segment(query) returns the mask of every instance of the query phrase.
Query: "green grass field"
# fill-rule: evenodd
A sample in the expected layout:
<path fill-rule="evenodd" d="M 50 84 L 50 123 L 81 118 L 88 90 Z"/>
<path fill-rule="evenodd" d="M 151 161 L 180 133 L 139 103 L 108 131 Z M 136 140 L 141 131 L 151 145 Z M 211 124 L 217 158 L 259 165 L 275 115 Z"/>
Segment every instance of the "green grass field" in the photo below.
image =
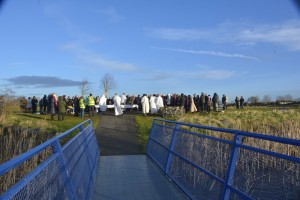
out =
<path fill-rule="evenodd" d="M 58 121 L 58 117 L 56 114 L 53 122 L 51 119 L 51 115 L 44 115 L 36 114 L 21 112 L 18 106 L 14 104 L 6 107 L 6 111 L 0 118 L 0 126 L 18 126 L 27 128 L 28 127 L 35 129 L 39 129 L 41 132 L 54 133 L 61 133 L 88 119 L 92 119 L 93 127 L 96 128 L 99 122 L 99 116 L 89 117 L 86 113 L 84 118 L 75 117 L 74 115 L 70 114 L 66 114 L 64 121 Z"/>

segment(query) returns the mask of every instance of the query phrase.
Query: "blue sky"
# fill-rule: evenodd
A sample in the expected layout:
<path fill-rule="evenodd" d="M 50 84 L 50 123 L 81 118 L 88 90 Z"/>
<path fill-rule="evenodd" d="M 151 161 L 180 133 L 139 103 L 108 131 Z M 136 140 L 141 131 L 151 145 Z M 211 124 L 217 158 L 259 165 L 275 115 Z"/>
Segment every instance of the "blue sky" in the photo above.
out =
<path fill-rule="evenodd" d="M 117 89 L 110 92 L 110 97 L 115 92 L 128 94 L 173 93 L 197 94 L 204 92 L 212 94 L 216 91 L 219 95 L 226 94 L 232 101 L 237 95 L 246 97 L 269 95 L 273 98 L 289 94 L 296 98 L 300 98 L 300 10 L 293 1 L 283 0 L 250 0 L 246 1 L 234 0 L 223 1 L 219 0 L 202 1 L 198 0 L 80 0 L 9 0 L 2 4 L 0 11 L 0 69 L 0 84 L 2 89 L 11 87 L 18 95 L 31 96 L 39 96 L 53 92 L 59 95 L 75 95 L 80 94 L 79 84 L 84 80 L 89 80 L 93 96 L 101 95 L 103 91 L 100 86 L 100 80 L 106 72 L 112 74 L 118 85 Z"/>

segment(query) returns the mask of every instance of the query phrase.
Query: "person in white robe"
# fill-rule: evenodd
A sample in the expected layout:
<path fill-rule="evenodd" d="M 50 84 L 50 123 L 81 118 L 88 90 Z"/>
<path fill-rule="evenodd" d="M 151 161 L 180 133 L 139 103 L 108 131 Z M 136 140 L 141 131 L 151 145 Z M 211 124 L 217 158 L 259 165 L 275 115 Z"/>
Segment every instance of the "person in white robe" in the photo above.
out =
<path fill-rule="evenodd" d="M 115 116 L 122 115 L 123 113 L 121 106 L 121 97 L 116 93 L 114 97 L 114 106 Z"/>
<path fill-rule="evenodd" d="M 153 95 L 150 96 L 150 100 L 149 103 L 150 101 L 150 106 L 151 114 L 157 113 L 156 99 L 157 98 Z"/>
<path fill-rule="evenodd" d="M 145 117 L 148 112 L 149 114 L 149 100 L 146 94 L 145 93 L 141 99 L 142 109 L 142 111 L 143 113 Z"/>
<path fill-rule="evenodd" d="M 157 110 L 161 110 L 159 109 L 164 107 L 163 97 L 162 99 L 161 95 L 158 95 L 157 100 L 156 98 L 156 102 Z"/>
<path fill-rule="evenodd" d="M 124 92 L 121 96 L 121 104 L 123 105 L 127 104 L 126 103 L 127 98 Z"/>
<path fill-rule="evenodd" d="M 102 112 L 107 110 L 107 108 L 106 103 L 107 99 L 105 95 L 106 94 L 103 94 L 100 99 L 99 105 L 100 109 L 101 112 L 102 110 Z"/>

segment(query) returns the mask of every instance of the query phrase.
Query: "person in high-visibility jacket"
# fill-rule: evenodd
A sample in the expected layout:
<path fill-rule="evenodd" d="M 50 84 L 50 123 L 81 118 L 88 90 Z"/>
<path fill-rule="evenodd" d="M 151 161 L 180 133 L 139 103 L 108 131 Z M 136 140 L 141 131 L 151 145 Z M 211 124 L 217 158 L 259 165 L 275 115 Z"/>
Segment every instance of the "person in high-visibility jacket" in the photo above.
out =
<path fill-rule="evenodd" d="M 85 105 L 84 98 L 85 97 L 81 96 L 79 102 L 80 113 L 80 117 L 83 118 L 84 117 Z"/>
<path fill-rule="evenodd" d="M 88 98 L 88 102 L 89 116 L 90 117 L 94 115 L 95 103 L 94 97 L 93 97 L 91 93 L 90 96 Z"/>

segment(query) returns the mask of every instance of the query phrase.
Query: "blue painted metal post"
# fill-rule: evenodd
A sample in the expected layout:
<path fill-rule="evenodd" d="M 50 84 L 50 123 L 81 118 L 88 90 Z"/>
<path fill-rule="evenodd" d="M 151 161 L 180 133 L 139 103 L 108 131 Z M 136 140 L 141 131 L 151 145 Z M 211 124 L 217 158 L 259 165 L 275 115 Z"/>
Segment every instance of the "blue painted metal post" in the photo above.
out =
<path fill-rule="evenodd" d="M 175 144 L 177 132 L 177 130 L 181 129 L 180 128 L 180 124 L 176 123 L 173 131 L 172 138 L 171 142 L 170 147 L 168 158 L 165 169 L 167 175 L 169 175 L 171 162 L 172 160 L 172 156 Z"/>
<path fill-rule="evenodd" d="M 148 140 L 147 147 L 146 148 L 146 152 L 148 152 L 149 144 L 152 139 L 152 136 L 154 131 L 154 127 L 156 124 L 156 119 L 154 119 L 153 122 L 150 133 Z"/>
<path fill-rule="evenodd" d="M 93 171 L 93 166 L 90 165 L 89 158 L 89 153 L 91 153 L 87 151 L 89 150 L 88 144 L 88 140 L 87 140 L 88 138 L 86 132 L 85 133 L 84 128 L 82 124 L 79 128 L 81 133 L 82 132 L 83 133 L 84 141 L 85 154 L 87 159 L 87 161 L 89 168 L 90 172 L 89 170 L 90 177 L 89 178 L 90 180 L 94 180 L 92 179 L 93 173 L 92 173 Z M 89 181 L 88 187 L 86 188 L 90 188 L 92 184 L 93 186 L 94 184 L 94 182 L 93 181 Z M 85 199 L 90 199 L 90 196 L 87 196 L 92 194 L 86 193 Z M 91 126 L 91 121 L 89 121 L 89 125 L 87 126 Z"/>
<path fill-rule="evenodd" d="M 68 195 L 70 198 L 71 199 L 77 200 L 77 196 L 75 192 L 75 190 L 69 175 L 66 165 L 66 161 L 62 151 L 61 146 L 58 139 L 57 138 L 53 145 L 52 146 L 53 152 L 56 153 L 56 152 L 59 153 L 62 160 L 62 169 L 61 173 L 63 174 L 64 173 L 66 177 L 66 184 L 67 184 L 66 188 L 70 187 L 67 189 Z"/>
<path fill-rule="evenodd" d="M 238 130 L 235 134 L 234 141 L 232 149 L 227 173 L 224 185 L 223 199 L 226 200 L 228 200 L 230 197 L 230 188 L 228 188 L 228 185 L 231 186 L 233 182 L 234 174 L 238 158 L 239 152 L 239 147 L 236 146 L 236 144 L 240 144 L 241 142 L 242 136 L 238 135 Z"/>

